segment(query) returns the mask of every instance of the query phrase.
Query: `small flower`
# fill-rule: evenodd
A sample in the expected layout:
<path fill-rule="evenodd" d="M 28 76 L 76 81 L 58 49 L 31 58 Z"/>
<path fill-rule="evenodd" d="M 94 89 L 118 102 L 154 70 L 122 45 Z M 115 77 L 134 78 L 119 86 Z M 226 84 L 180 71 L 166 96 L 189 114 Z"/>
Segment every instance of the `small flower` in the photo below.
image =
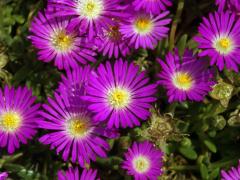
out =
<path fill-rule="evenodd" d="M 161 60 L 159 60 L 162 70 L 158 76 L 161 79 L 157 82 L 162 85 L 167 89 L 167 93 L 169 102 L 178 101 L 184 101 L 188 99 L 196 101 L 201 101 L 208 92 L 211 91 L 211 87 L 216 83 L 213 81 L 214 73 L 213 69 L 208 69 L 208 61 L 201 59 L 198 60 L 196 56 L 193 56 L 192 51 L 185 51 L 181 62 L 179 55 L 176 51 L 175 54 L 169 53 L 167 54 L 165 62 Z"/>
<path fill-rule="evenodd" d="M 37 130 L 37 121 L 41 119 L 38 116 L 40 104 L 33 104 L 36 98 L 32 96 L 32 92 L 25 87 L 20 89 L 20 87 L 16 89 L 5 86 L 3 92 L 0 88 L 0 148 L 7 147 L 8 153 L 12 154 L 14 151 L 20 147 L 20 143 L 26 144 L 28 139 L 32 139 L 35 134 L 36 134 Z"/>
<path fill-rule="evenodd" d="M 151 107 L 151 103 L 155 101 L 156 99 L 154 95 L 156 91 L 156 85 L 149 84 L 149 79 L 145 76 L 145 72 L 139 72 L 139 68 L 131 63 L 129 65 L 127 61 L 117 60 L 113 66 L 108 61 L 105 65 L 101 64 L 98 68 L 95 75 L 91 75 L 87 89 L 87 94 L 85 98 L 89 101 L 89 109 L 95 113 L 95 119 L 99 121 L 107 121 L 108 127 L 110 128 L 115 127 L 117 128 L 122 127 L 124 128 L 129 127 L 133 127 L 140 124 L 138 119 L 145 120 L 150 116 L 149 108 Z"/>
<path fill-rule="evenodd" d="M 92 46 L 86 39 L 85 35 L 79 33 L 74 31 L 70 31 L 68 28 L 70 21 L 59 18 L 54 18 L 48 15 L 49 14 L 44 14 L 40 12 L 37 17 L 35 17 L 31 25 L 30 30 L 31 34 L 29 38 L 34 46 L 38 49 L 38 56 L 39 60 L 46 62 L 54 61 L 54 65 L 61 69 L 66 68 L 64 69 L 69 69 L 69 67 L 74 68 L 78 66 L 78 63 L 83 64 L 90 62 L 95 62 L 95 58 L 93 56 L 97 55 L 93 50 Z"/>
<path fill-rule="evenodd" d="M 156 16 L 151 15 L 143 12 L 133 13 L 131 17 L 128 18 L 126 23 L 122 23 L 120 27 L 120 31 L 123 35 L 124 38 L 130 38 L 129 43 L 135 47 L 135 49 L 141 48 L 149 48 L 153 49 L 157 45 L 158 41 L 167 36 L 169 29 L 170 28 L 166 27 L 171 21 L 171 19 L 165 17 L 170 13 L 168 11 L 164 11 L 166 12 L 161 13 Z"/>
<path fill-rule="evenodd" d="M 3 172 L 1 173 L 0 174 L 0 180 L 6 180 L 8 176 L 8 173 L 7 172 Z"/>
<path fill-rule="evenodd" d="M 99 52 L 102 52 L 105 57 L 106 55 L 110 58 L 114 57 L 117 58 L 121 56 L 124 57 L 128 54 L 130 53 L 130 48 L 131 48 L 128 43 L 129 43 L 128 39 L 124 38 L 122 33 L 119 30 L 119 24 L 117 23 L 113 25 L 110 25 L 106 28 L 104 28 L 103 33 L 99 34 L 97 39 L 95 43 Z"/>
<path fill-rule="evenodd" d="M 106 152 L 110 148 L 106 140 L 102 136 L 106 135 L 102 132 L 108 131 L 92 119 L 92 115 L 87 109 L 82 106 L 71 106 L 67 95 L 63 93 L 59 94 L 55 92 L 55 100 L 48 98 L 49 105 L 43 105 L 45 111 L 41 113 L 46 120 L 39 122 L 39 127 L 50 131 L 49 133 L 40 138 L 40 142 L 51 145 L 51 149 L 56 148 L 58 155 L 60 152 L 64 152 L 62 156 L 65 162 L 70 155 L 72 163 L 78 161 L 82 168 L 85 166 L 85 162 L 89 164 L 91 160 L 94 161 L 96 160 L 96 156 L 103 157 L 101 158 L 107 157 Z"/>
<path fill-rule="evenodd" d="M 221 176 L 222 180 L 239 180 L 240 178 L 240 159 L 239 162 L 238 167 L 234 168 L 236 167 L 233 167 L 227 172 L 223 170 L 221 172 Z"/>
<path fill-rule="evenodd" d="M 78 169 L 79 168 L 69 168 L 66 172 L 62 171 L 58 171 L 58 180 L 99 180 L 99 178 L 97 178 L 97 170 L 91 170 L 93 169 L 88 170 L 84 169 L 83 170 L 81 174 L 80 173 Z"/>
<path fill-rule="evenodd" d="M 138 143 L 134 142 L 132 147 L 128 149 L 128 150 L 125 154 L 125 159 L 122 165 L 122 168 L 126 170 L 128 174 L 134 176 L 135 179 L 146 179 L 157 180 L 158 176 L 162 175 L 162 168 L 163 164 L 162 162 L 163 156 L 163 152 L 154 147 L 152 143 L 146 141 L 142 143 Z"/>
<path fill-rule="evenodd" d="M 171 0 L 134 0 L 133 3 L 133 7 L 135 7 L 135 10 L 140 11 L 138 10 L 143 10 L 147 12 L 147 13 L 151 13 L 156 15 L 164 11 L 166 11 L 167 7 L 172 5 L 172 4 Z"/>
<path fill-rule="evenodd" d="M 65 18 L 69 17 L 72 20 L 70 25 L 71 29 L 76 28 L 77 28 L 82 32 L 87 32 L 89 38 L 91 39 L 97 34 L 102 31 L 102 27 L 107 27 L 108 25 L 113 23 L 113 19 L 116 18 L 121 17 L 119 18 L 124 17 L 124 14 L 118 0 L 79 0 L 75 1 L 71 0 L 61 0 L 63 1 L 55 0 L 49 0 L 49 6 L 51 7 L 55 7 L 57 11 L 58 12 L 54 12 L 56 16 L 61 17 L 65 17 Z"/>
<path fill-rule="evenodd" d="M 235 14 L 231 14 L 228 12 L 224 13 L 224 12 L 221 13 L 217 12 L 213 14 L 211 13 L 208 18 L 203 18 L 203 23 L 199 27 L 199 32 L 201 36 L 194 37 L 199 44 L 199 48 L 202 50 L 199 54 L 199 56 L 209 56 L 211 59 L 210 63 L 212 65 L 216 64 L 219 70 L 224 70 L 223 69 L 226 64 L 227 69 L 232 69 L 238 72 L 238 66 L 237 66 L 240 62 L 240 37 L 239 39 L 240 34 L 239 30 L 240 26 L 240 21 Z"/>

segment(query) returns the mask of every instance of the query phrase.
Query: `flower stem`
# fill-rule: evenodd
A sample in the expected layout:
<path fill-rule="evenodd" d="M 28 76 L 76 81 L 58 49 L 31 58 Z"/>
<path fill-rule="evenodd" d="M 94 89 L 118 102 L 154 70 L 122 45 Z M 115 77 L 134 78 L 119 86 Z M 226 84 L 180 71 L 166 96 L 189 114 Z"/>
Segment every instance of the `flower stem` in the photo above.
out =
<path fill-rule="evenodd" d="M 180 20 L 184 6 L 184 0 L 179 0 L 178 3 L 178 5 L 176 15 L 174 18 L 174 21 L 173 19 L 170 33 L 169 47 L 169 50 L 172 51 L 175 45 L 175 37 L 178 23 Z"/>

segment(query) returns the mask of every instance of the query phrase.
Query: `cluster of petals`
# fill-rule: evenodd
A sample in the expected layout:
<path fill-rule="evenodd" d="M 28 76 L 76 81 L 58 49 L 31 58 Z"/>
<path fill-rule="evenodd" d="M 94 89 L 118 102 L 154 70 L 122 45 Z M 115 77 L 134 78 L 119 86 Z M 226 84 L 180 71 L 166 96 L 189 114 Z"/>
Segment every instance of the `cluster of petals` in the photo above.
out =
<path fill-rule="evenodd" d="M 133 50 L 141 48 L 148 48 L 153 49 L 157 46 L 158 41 L 166 37 L 169 30 L 169 24 L 171 20 L 168 16 L 169 12 L 165 9 L 172 4 L 170 0 L 148 1 L 149 0 L 140 1 L 129 1 L 123 3 L 117 0 L 49 0 L 46 8 L 43 12 L 39 12 L 37 16 L 33 20 L 31 25 L 29 38 L 36 49 L 38 53 L 38 60 L 45 62 L 53 62 L 58 69 L 64 69 L 75 68 L 79 65 L 85 65 L 96 61 L 96 55 L 99 53 L 110 58 L 114 58 L 125 57 L 130 54 Z"/>

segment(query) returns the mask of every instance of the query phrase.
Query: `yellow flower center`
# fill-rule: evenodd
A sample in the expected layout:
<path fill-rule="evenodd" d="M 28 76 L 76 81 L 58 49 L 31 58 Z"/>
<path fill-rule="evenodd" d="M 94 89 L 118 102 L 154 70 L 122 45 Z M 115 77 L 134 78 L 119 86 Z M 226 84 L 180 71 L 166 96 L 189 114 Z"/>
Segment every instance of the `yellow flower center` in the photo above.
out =
<path fill-rule="evenodd" d="M 152 28 L 153 28 L 153 24 L 150 18 L 144 17 L 140 17 L 142 18 L 138 18 L 135 22 L 134 28 L 137 33 L 141 34 L 145 35 L 143 34 L 149 34 L 147 33 L 151 32 Z"/>
<path fill-rule="evenodd" d="M 89 133 L 90 127 L 88 121 L 80 118 L 72 118 L 74 119 L 70 119 L 67 125 L 68 132 L 69 132 L 72 137 L 76 138 L 80 138 L 84 137 Z"/>
<path fill-rule="evenodd" d="M 108 101 L 111 106 L 116 109 L 119 109 L 127 107 L 128 103 L 129 105 L 130 99 L 130 95 L 129 91 L 123 88 L 118 87 L 116 88 L 115 88 L 109 91 L 108 96 Z"/>
<path fill-rule="evenodd" d="M 224 38 L 220 40 L 219 43 L 221 47 L 227 49 L 230 45 L 231 43 L 229 39 L 225 38 Z"/>
<path fill-rule="evenodd" d="M 139 173 L 144 173 L 148 171 L 150 167 L 150 162 L 148 158 L 144 156 L 138 156 L 139 157 L 135 157 L 133 160 L 133 166 L 136 172 L 137 171 Z"/>
<path fill-rule="evenodd" d="M 104 8 L 102 0 L 79 0 L 78 3 L 78 9 L 80 16 L 82 16 L 90 20 L 98 18 L 101 14 Z"/>
<path fill-rule="evenodd" d="M 0 121 L 0 127 L 3 131 L 10 132 L 14 132 L 20 127 L 21 123 L 21 118 L 19 114 L 15 112 L 10 112 L 12 111 L 4 113 L 3 113 L 0 118 L 1 118 Z"/>
<path fill-rule="evenodd" d="M 193 83 L 193 79 L 192 79 L 191 75 L 185 72 L 179 72 L 175 74 L 173 78 L 173 84 L 179 89 L 184 90 L 188 90 L 192 87 Z"/>
<path fill-rule="evenodd" d="M 220 53 L 223 54 L 227 54 L 232 51 L 233 47 L 233 43 L 231 39 L 228 37 L 219 37 L 221 38 L 217 38 L 214 42 L 214 46 L 213 44 L 214 48 Z"/>
<path fill-rule="evenodd" d="M 62 30 L 57 32 L 53 35 L 52 39 L 52 43 L 56 50 L 60 51 L 61 52 L 66 52 L 72 48 L 73 47 L 73 43 L 74 39 L 73 36 L 69 35 L 68 36 L 64 30 Z"/>
<path fill-rule="evenodd" d="M 94 10 L 95 4 L 91 2 L 89 2 L 86 7 L 86 8 L 88 12 L 92 12 Z"/>

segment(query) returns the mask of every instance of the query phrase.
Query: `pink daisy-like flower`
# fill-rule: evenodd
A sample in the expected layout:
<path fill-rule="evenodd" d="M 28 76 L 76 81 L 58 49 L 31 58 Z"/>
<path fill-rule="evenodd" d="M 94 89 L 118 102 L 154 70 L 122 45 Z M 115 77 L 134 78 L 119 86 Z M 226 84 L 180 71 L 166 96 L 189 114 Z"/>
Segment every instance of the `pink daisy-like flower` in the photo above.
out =
<path fill-rule="evenodd" d="M 162 85 L 167 89 L 167 93 L 169 102 L 177 101 L 181 102 L 188 99 L 196 101 L 202 101 L 205 96 L 211 91 L 213 85 L 215 84 L 214 79 L 214 73 L 213 69 L 208 69 L 208 61 L 204 59 L 197 59 L 197 56 L 193 55 L 192 51 L 186 50 L 184 54 L 182 60 L 176 51 L 173 55 L 170 51 L 166 56 L 166 61 L 158 60 L 163 70 L 157 76 L 161 79 L 157 82 Z"/>
<path fill-rule="evenodd" d="M 208 18 L 203 17 L 203 22 L 200 24 L 199 29 L 200 36 L 195 37 L 195 40 L 199 43 L 199 47 L 202 51 L 199 54 L 199 56 L 209 56 L 211 59 L 210 64 L 212 65 L 216 64 L 219 70 L 223 70 L 225 65 L 227 69 L 232 69 L 238 72 L 238 64 L 240 64 L 240 21 L 235 14 L 227 12 L 225 13 L 216 12 L 213 14 L 211 13 Z"/>
<path fill-rule="evenodd" d="M 88 170 L 84 169 L 83 170 L 81 174 L 80 173 L 78 168 L 69 168 L 66 172 L 62 171 L 63 170 L 59 171 L 58 172 L 58 180 L 99 180 L 101 179 L 97 178 L 97 170 L 91 170 L 93 169 Z"/>
<path fill-rule="evenodd" d="M 105 137 L 108 132 L 106 134 L 107 129 L 92 119 L 92 115 L 79 101 L 80 105 L 76 107 L 76 104 L 71 105 L 68 95 L 64 92 L 62 92 L 61 95 L 57 93 L 54 94 L 55 99 L 48 98 L 49 105 L 44 104 L 43 106 L 44 110 L 41 114 L 45 120 L 39 122 L 39 127 L 51 131 L 39 139 L 41 143 L 51 145 L 51 149 L 55 148 L 58 154 L 63 151 L 62 157 L 65 162 L 70 156 L 72 163 L 78 161 L 81 167 L 85 167 L 85 163 L 90 163 L 90 161 L 95 161 L 97 156 L 104 158 L 107 157 L 106 152 L 110 148 L 107 142 L 103 136 Z"/>
<path fill-rule="evenodd" d="M 154 95 L 156 91 L 156 84 L 149 84 L 149 78 L 145 77 L 145 72 L 139 72 L 139 67 L 134 65 L 133 63 L 128 63 L 127 61 L 117 60 L 113 66 L 108 61 L 105 66 L 102 64 L 98 67 L 95 75 L 90 76 L 89 83 L 87 87 L 87 94 L 85 98 L 90 102 L 89 109 L 96 114 L 94 119 L 99 121 L 103 121 L 107 122 L 109 128 L 115 127 L 117 128 L 122 127 L 124 128 L 129 127 L 133 127 L 140 124 L 139 119 L 144 120 L 148 118 L 150 114 L 149 110 L 151 106 L 151 103 L 155 101 L 156 97 Z"/>
<path fill-rule="evenodd" d="M 16 89 L 5 86 L 4 91 L 0 90 L 0 147 L 2 148 L 7 147 L 8 153 L 12 154 L 14 151 L 20 147 L 20 143 L 27 144 L 27 140 L 33 138 L 37 131 L 37 123 L 40 119 L 38 115 L 39 111 L 40 104 L 34 104 L 36 98 L 32 96 L 32 92 L 25 87 L 20 89 L 20 87 Z"/>
<path fill-rule="evenodd" d="M 99 34 L 97 38 L 96 37 L 95 45 L 97 46 L 98 52 L 102 52 L 105 57 L 106 55 L 110 58 L 114 57 L 117 58 L 121 56 L 124 57 L 128 54 L 130 53 L 130 48 L 131 48 L 128 43 L 129 43 L 129 41 L 128 39 L 123 37 L 123 35 L 119 30 L 119 24 L 117 23 L 114 25 L 110 25 L 106 28 L 104 28 L 103 33 Z"/>
<path fill-rule="evenodd" d="M 118 18 L 125 17 L 125 15 L 123 11 L 123 7 L 121 7 L 118 0 L 79 0 L 75 1 L 71 0 L 49 0 L 49 6 L 51 7 L 55 7 L 56 9 L 55 15 L 59 17 L 69 17 L 71 20 L 71 26 L 70 24 L 71 29 L 73 28 L 77 28 L 82 32 L 88 32 L 88 36 L 89 36 L 91 40 L 95 35 L 102 31 L 102 27 L 107 27 L 108 25 L 113 23 L 113 19 Z"/>
<path fill-rule="evenodd" d="M 68 28 L 70 21 L 59 18 L 54 18 L 46 14 L 38 13 L 38 16 L 34 18 L 30 28 L 31 35 L 29 37 L 32 43 L 38 50 L 38 56 L 39 60 L 46 62 L 54 61 L 54 65 L 61 69 L 68 69 L 69 67 L 74 68 L 78 66 L 78 63 L 83 64 L 90 62 L 95 62 L 95 58 L 93 56 L 97 55 L 93 50 L 93 45 L 87 41 L 87 38 L 82 34 L 78 32 L 74 31 L 70 31 Z"/>
<path fill-rule="evenodd" d="M 228 171 L 227 172 L 223 170 L 222 169 L 221 174 L 222 180 L 239 180 L 240 178 L 240 159 L 239 162 L 238 167 L 233 167 Z"/>
<path fill-rule="evenodd" d="M 139 180 L 145 180 L 149 179 L 153 180 L 157 180 L 158 176 L 162 175 L 162 170 L 163 162 L 162 164 L 163 156 L 163 152 L 160 150 L 154 147 L 152 143 L 145 141 L 146 142 L 138 143 L 134 142 L 131 148 L 129 148 L 127 152 L 125 154 L 125 159 L 122 165 L 122 168 L 126 170 L 129 175 L 134 176 L 134 179 Z"/>
<path fill-rule="evenodd" d="M 167 36 L 169 29 L 167 26 L 171 21 L 171 19 L 166 17 L 169 13 L 170 12 L 166 11 L 162 13 L 161 13 L 156 16 L 151 15 L 144 12 L 137 12 L 133 13 L 131 17 L 128 18 L 126 23 L 122 23 L 120 27 L 120 31 L 123 35 L 124 38 L 128 38 L 129 40 L 130 45 L 133 45 L 136 49 L 141 48 L 149 48 L 153 49 L 157 45 L 158 41 Z"/>
<path fill-rule="evenodd" d="M 133 7 L 135 7 L 135 10 L 140 11 L 138 10 L 143 10 L 147 12 L 147 13 L 151 13 L 157 15 L 162 12 L 165 11 L 166 11 L 167 7 L 172 5 L 172 4 L 171 0 L 134 0 L 133 3 Z"/>

